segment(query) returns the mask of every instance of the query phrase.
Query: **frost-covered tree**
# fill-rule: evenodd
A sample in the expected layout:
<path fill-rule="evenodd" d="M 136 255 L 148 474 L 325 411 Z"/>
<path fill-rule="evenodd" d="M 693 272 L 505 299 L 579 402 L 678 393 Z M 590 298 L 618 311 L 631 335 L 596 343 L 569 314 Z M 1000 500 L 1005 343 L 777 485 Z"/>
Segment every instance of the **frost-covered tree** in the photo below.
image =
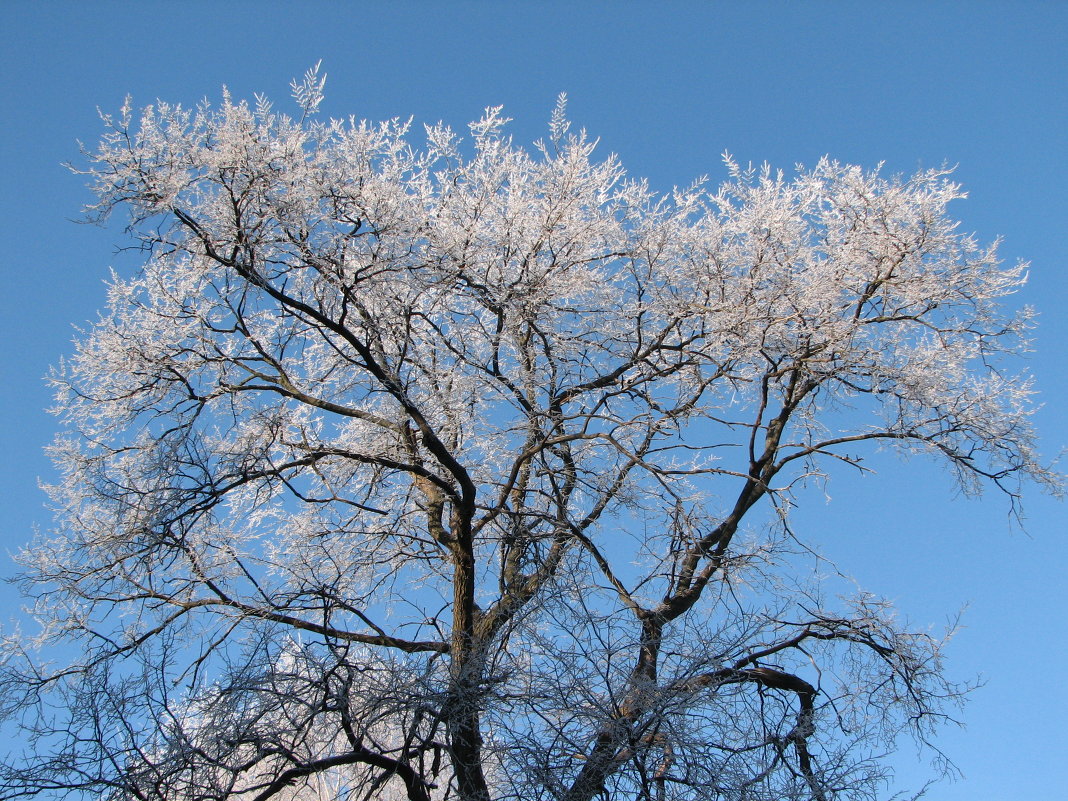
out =
<path fill-rule="evenodd" d="M 105 118 L 106 132 L 88 164 L 98 220 L 122 209 L 145 260 L 136 275 L 111 279 L 109 307 L 54 376 L 64 431 L 55 443 L 57 527 L 21 552 L 22 579 L 41 633 L 7 638 L 0 686 L 4 711 L 22 730 L 26 750 L 0 769 L 0 797 L 139 799 L 558 799 L 851 799 L 875 796 L 885 772 L 878 759 L 905 730 L 925 742 L 963 690 L 943 677 L 939 639 L 906 630 L 878 598 L 831 599 L 791 558 L 804 533 L 789 530 L 787 514 L 829 459 L 860 467 L 864 450 L 884 445 L 944 461 L 967 492 L 992 484 L 1015 499 L 1022 479 L 1056 488 L 1058 479 L 1038 462 L 1029 422 L 1029 381 L 1012 370 L 1029 318 L 1001 310 L 1025 276 L 959 230 L 945 208 L 962 193 L 940 170 L 897 179 L 827 160 L 789 176 L 728 161 L 729 181 L 656 195 L 569 127 L 561 100 L 546 139 L 529 152 L 512 144 L 499 109 L 489 109 L 464 141 L 440 123 L 411 145 L 407 122 L 319 121 L 322 80 L 314 70 L 294 86 L 300 119 L 280 114 L 265 100 L 185 109 L 163 103 Z"/>

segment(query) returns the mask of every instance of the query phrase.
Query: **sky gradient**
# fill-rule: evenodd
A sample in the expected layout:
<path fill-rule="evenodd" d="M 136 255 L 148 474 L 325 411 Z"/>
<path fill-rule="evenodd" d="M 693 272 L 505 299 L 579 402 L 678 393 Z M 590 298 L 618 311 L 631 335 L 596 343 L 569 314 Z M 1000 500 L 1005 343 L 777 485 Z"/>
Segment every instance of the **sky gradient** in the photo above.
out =
<path fill-rule="evenodd" d="M 813 164 L 823 155 L 896 174 L 951 164 L 970 197 L 950 209 L 984 243 L 1002 236 L 1002 258 L 1031 262 L 1030 282 L 1014 301 L 1035 306 L 1040 316 L 1029 363 L 1043 407 L 1034 418 L 1050 461 L 1068 444 L 1067 314 L 1068 186 L 1068 3 L 637 3 L 552 2 L 524 3 L 137 2 L 67 3 L 8 0 L 0 5 L 2 101 L 8 115 L 0 136 L 5 176 L 0 204 L 4 250 L 0 374 L 4 377 L 0 475 L 5 489 L 0 534 L 5 553 L 16 549 L 50 521 L 37 481 L 51 475 L 43 450 L 57 429 L 43 375 L 70 350 L 74 330 L 103 307 L 106 269 L 135 265 L 135 254 L 115 252 L 123 243 L 121 224 L 101 228 L 73 223 L 90 194 L 61 163 L 78 160 L 78 139 L 91 147 L 102 131 L 96 110 L 116 111 L 128 92 L 139 107 L 159 98 L 190 105 L 205 97 L 216 100 L 224 83 L 238 99 L 263 91 L 285 107 L 290 80 L 321 59 L 328 77 L 323 114 L 373 119 L 413 116 L 416 124 L 444 120 L 460 130 L 487 105 L 503 104 L 518 142 L 543 137 L 557 93 L 567 91 L 572 121 L 600 139 L 602 156 L 615 151 L 628 171 L 664 191 L 706 174 L 713 185 L 726 178 L 719 154 L 790 170 L 796 163 Z M 1005 498 L 959 499 L 947 473 L 925 461 L 902 462 L 877 454 L 875 476 L 834 475 L 827 492 L 804 495 L 794 526 L 864 588 L 893 599 L 914 623 L 940 628 L 964 608 L 963 630 L 949 650 L 951 676 L 986 681 L 963 713 L 967 729 L 947 729 L 939 742 L 964 777 L 929 789 L 929 801 L 1053 801 L 1068 784 L 1068 750 L 1062 733 L 1068 706 L 1065 505 L 1033 490 L 1025 495 L 1023 528 L 1013 522 Z M 906 742 L 897 763 L 900 788 L 916 787 L 924 773 Z M 16 615 L 17 594 L 5 586 L 0 601 Z"/>

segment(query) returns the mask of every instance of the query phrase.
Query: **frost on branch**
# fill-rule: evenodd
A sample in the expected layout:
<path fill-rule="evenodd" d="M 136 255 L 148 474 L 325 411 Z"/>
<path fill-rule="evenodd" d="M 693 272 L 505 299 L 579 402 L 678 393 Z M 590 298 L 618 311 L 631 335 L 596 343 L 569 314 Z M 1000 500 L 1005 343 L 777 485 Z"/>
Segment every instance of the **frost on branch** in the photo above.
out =
<path fill-rule="evenodd" d="M 292 95 L 303 112 L 304 117 L 310 116 L 316 113 L 320 104 L 324 97 L 324 90 L 327 74 L 319 75 L 319 70 L 321 66 L 321 60 L 310 69 L 306 71 L 303 81 L 298 84 L 295 78 L 291 83 Z"/>
<path fill-rule="evenodd" d="M 877 793 L 885 770 L 874 757 L 907 730 L 925 744 L 964 692 L 943 676 L 940 639 L 911 631 L 877 598 L 831 599 L 792 563 L 783 516 L 829 459 L 863 467 L 864 452 L 884 444 L 940 459 L 969 491 L 995 485 L 1015 499 L 1022 481 L 1059 486 L 1035 453 L 1028 378 L 1016 371 L 1030 317 L 1003 308 L 1025 274 L 958 229 L 946 209 L 962 192 L 941 170 L 899 179 L 826 160 L 792 175 L 728 163 L 729 180 L 714 191 L 701 184 L 660 197 L 569 128 L 562 95 L 550 122 L 551 144 L 529 152 L 512 144 L 500 108 L 489 108 L 464 143 L 445 125 L 426 127 L 426 149 L 409 142 L 407 122 L 305 122 L 323 97 L 318 67 L 293 86 L 299 122 L 263 99 L 187 109 L 163 104 L 111 118 L 87 171 L 97 195 L 94 217 L 122 210 L 147 258 L 136 276 L 112 279 L 108 309 L 53 378 L 64 429 L 51 451 L 62 476 L 51 490 L 58 525 L 22 552 L 22 582 L 43 632 L 36 642 L 10 639 L 0 678 L 4 711 L 23 724 L 27 752 L 0 769 L 0 798 L 411 799 L 858 799 Z M 51 651 L 74 656 L 57 667 L 42 658 Z"/>
<path fill-rule="evenodd" d="M 550 125 L 550 141 L 557 146 L 563 141 L 570 128 L 570 121 L 566 115 L 566 110 L 567 98 L 566 93 L 561 92 L 558 96 L 556 104 L 551 116 Z"/>

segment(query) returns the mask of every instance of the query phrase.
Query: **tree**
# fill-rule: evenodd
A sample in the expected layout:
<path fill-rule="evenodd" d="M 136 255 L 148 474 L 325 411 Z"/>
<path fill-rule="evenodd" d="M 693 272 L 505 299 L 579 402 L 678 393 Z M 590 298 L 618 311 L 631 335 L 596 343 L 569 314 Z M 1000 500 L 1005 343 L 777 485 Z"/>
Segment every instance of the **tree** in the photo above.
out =
<path fill-rule="evenodd" d="M 265 99 L 189 110 L 163 103 L 105 118 L 106 132 L 87 169 L 98 199 L 89 216 L 100 221 L 122 208 L 145 263 L 133 277 L 112 277 L 108 309 L 54 376 L 65 432 L 52 448 L 62 479 L 51 490 L 59 524 L 19 556 L 41 635 L 8 638 L 1 681 L 4 710 L 22 726 L 28 750 L 0 771 L 0 796 L 146 799 L 661 799 L 868 798 L 881 787 L 880 754 L 906 729 L 925 743 L 966 689 L 943 676 L 939 638 L 907 630 L 878 598 L 831 599 L 790 559 L 804 541 L 788 527 L 788 511 L 831 459 L 863 469 L 863 449 L 881 444 L 943 460 L 967 492 L 992 484 L 1015 501 L 1022 479 L 1057 489 L 1059 478 L 1038 462 L 1029 421 L 1029 380 L 1010 371 L 1030 317 L 1001 310 L 1025 276 L 959 230 L 945 209 L 962 191 L 939 169 L 901 180 L 826 160 L 791 177 L 726 161 L 731 178 L 715 192 L 701 184 L 660 197 L 568 127 L 562 98 L 534 153 L 513 146 L 498 108 L 471 125 L 470 146 L 443 125 L 428 126 L 423 150 L 408 143 L 409 123 L 318 121 L 323 80 L 314 69 L 293 86 L 301 119 L 277 113 Z"/>

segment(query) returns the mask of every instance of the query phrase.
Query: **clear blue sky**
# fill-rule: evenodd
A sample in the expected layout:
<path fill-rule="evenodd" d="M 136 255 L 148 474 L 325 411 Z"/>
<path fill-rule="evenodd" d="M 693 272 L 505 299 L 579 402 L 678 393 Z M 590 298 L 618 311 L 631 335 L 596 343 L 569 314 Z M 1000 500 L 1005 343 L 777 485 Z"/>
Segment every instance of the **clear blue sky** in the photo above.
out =
<path fill-rule="evenodd" d="M 191 104 L 227 85 L 238 98 L 262 91 L 285 102 L 289 80 L 322 58 L 327 75 L 327 115 L 446 121 L 459 129 L 488 105 L 504 104 L 520 141 L 542 136 L 557 93 L 568 91 L 573 121 L 601 138 L 602 153 L 617 152 L 630 172 L 665 190 L 706 173 L 716 182 L 725 176 L 718 155 L 727 149 L 741 161 L 813 164 L 822 154 L 895 173 L 952 163 L 971 197 L 955 207 L 956 215 L 985 241 L 1002 236 L 1004 258 L 1032 262 L 1031 282 L 1018 301 L 1038 307 L 1041 322 L 1030 364 L 1045 406 L 1036 419 L 1049 458 L 1068 445 L 1068 313 L 1068 54 L 1068 3 L 640 2 L 419 3 L 265 2 L 0 2 L 0 94 L 7 117 L 0 128 L 2 259 L 0 479 L 4 488 L 0 538 L 9 552 L 50 520 L 35 482 L 50 473 L 42 451 L 56 429 L 42 375 L 71 348 L 72 326 L 93 318 L 104 301 L 103 282 L 122 233 L 70 223 L 90 196 L 60 162 L 77 159 L 76 138 L 92 145 L 101 133 L 95 107 L 114 111 L 128 92 L 139 106 L 159 98 Z M 930 790 L 930 801 L 1053 801 L 1068 787 L 1068 650 L 1066 505 L 1032 493 L 1026 500 L 1026 532 L 1011 525 L 1003 498 L 956 499 L 948 476 L 924 462 L 897 463 L 880 457 L 876 477 L 835 476 L 829 505 L 819 493 L 806 496 L 796 526 L 867 589 L 892 597 L 913 621 L 938 628 L 966 604 L 965 628 L 949 652 L 953 675 L 987 680 L 965 712 L 966 730 L 947 730 L 940 743 L 966 777 Z M 908 749 L 898 760 L 903 785 L 916 783 L 918 769 Z M 15 594 L 3 587 L 0 601 L 14 613 Z"/>

